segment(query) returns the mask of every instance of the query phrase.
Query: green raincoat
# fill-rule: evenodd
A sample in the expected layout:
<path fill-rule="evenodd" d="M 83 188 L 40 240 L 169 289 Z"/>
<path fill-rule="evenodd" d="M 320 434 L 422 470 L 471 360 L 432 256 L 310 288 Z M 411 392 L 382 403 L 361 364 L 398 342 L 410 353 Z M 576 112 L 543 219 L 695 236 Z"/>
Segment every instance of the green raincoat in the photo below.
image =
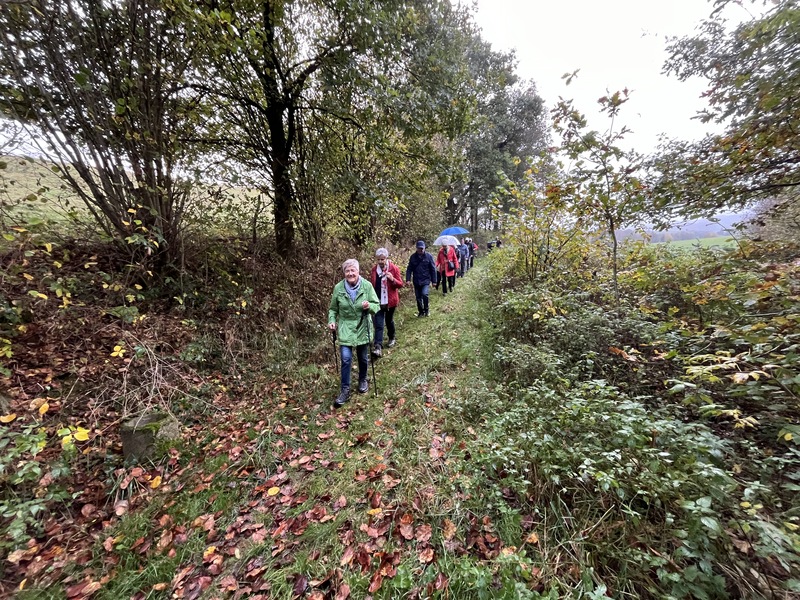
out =
<path fill-rule="evenodd" d="M 380 308 L 379 300 L 372 285 L 367 279 L 360 277 L 361 284 L 357 295 L 354 301 L 351 300 L 345 288 L 345 280 L 340 281 L 334 288 L 328 311 L 328 323 L 336 323 L 339 343 L 345 346 L 354 346 L 368 344 L 372 336 L 372 320 L 371 315 L 376 314 Z M 363 316 L 364 311 L 361 306 L 364 301 L 369 301 L 369 315 Z"/>

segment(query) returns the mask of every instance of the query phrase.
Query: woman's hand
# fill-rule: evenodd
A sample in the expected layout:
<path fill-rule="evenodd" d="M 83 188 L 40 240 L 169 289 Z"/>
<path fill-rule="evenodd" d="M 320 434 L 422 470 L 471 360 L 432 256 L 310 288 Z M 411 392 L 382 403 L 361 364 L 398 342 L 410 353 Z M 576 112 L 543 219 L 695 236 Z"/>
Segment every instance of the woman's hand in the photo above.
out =
<path fill-rule="evenodd" d="M 328 326 L 331 331 L 335 331 L 336 329 L 336 324 L 335 322 L 333 323 L 329 323 L 329 325 Z"/>
<path fill-rule="evenodd" d="M 365 310 L 369 310 L 370 306 L 369 302 L 367 301 L 363 301 L 362 304 L 362 309 Z"/>

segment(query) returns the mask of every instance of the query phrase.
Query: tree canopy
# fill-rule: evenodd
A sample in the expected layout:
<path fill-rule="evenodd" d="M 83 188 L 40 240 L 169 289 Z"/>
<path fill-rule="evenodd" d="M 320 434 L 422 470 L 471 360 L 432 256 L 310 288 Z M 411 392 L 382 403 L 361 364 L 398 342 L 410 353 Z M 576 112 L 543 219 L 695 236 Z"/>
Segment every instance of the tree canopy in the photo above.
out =
<path fill-rule="evenodd" d="M 270 204 L 276 251 L 285 256 L 292 251 L 298 233 L 306 245 L 317 246 L 327 232 L 362 243 L 378 234 L 398 239 L 428 234 L 441 222 L 470 221 L 473 229 L 487 225 L 490 196 L 504 175 L 518 179 L 523 171 L 519 160 L 544 148 L 543 105 L 532 84 L 518 82 L 513 55 L 496 52 L 480 36 L 469 9 L 443 1 L 408 0 L 340 2 L 331 0 L 244 1 L 72 0 L 57 5 L 42 1 L 1 6 L 3 54 L 15 58 L 3 66 L 0 82 L 2 115 L 25 123 L 34 136 L 46 139 L 46 152 L 109 233 L 130 247 L 175 261 L 182 217 L 190 196 L 190 173 L 207 186 L 221 177 L 257 190 Z M 260 200 L 252 210 L 262 212 L 266 205 Z"/>
<path fill-rule="evenodd" d="M 777 195 L 800 184 L 800 145 L 797 134 L 800 122 L 800 9 L 796 1 L 790 0 L 778 4 L 763 16 L 730 29 L 725 22 L 714 18 L 729 2 L 718 2 L 715 14 L 701 25 L 700 35 L 673 40 L 669 47 L 670 57 L 665 67 L 667 73 L 675 74 L 682 80 L 698 76 L 705 78 L 709 85 L 705 96 L 709 104 L 698 118 L 724 125 L 724 133 L 708 136 L 698 143 L 674 142 L 653 163 L 659 174 L 655 186 L 655 206 L 666 210 L 666 218 L 676 215 L 689 217 L 712 213 L 724 208 L 740 208 L 756 200 Z"/>

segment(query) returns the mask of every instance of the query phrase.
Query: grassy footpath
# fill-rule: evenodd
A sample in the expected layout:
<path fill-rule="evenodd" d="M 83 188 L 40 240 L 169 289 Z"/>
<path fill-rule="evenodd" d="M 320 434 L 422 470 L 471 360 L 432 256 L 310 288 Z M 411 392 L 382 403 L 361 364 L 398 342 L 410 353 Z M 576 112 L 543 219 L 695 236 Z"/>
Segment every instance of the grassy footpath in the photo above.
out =
<path fill-rule="evenodd" d="M 487 294 L 482 293 L 487 266 L 480 264 L 445 297 L 432 289 L 430 318 L 416 318 L 412 289 L 404 291 L 396 319 L 398 344 L 374 365 L 380 394 L 357 395 L 337 413 L 330 406 L 339 386 L 331 349 L 329 365 L 309 365 L 297 382 L 258 390 L 229 409 L 207 410 L 208 421 L 191 427 L 168 461 L 152 470 L 128 470 L 117 480 L 115 517 L 95 533 L 95 549 L 65 571 L 71 573 L 63 585 L 23 590 L 20 597 L 70 597 L 119 598 L 216 597 L 311 598 L 496 597 L 493 561 L 506 560 L 514 548 L 536 540 L 517 517 L 496 523 L 489 515 L 493 494 L 469 463 L 476 424 L 462 422 L 447 409 L 458 396 L 480 394 L 490 368 Z M 528 571 L 519 580 L 531 579 Z"/>

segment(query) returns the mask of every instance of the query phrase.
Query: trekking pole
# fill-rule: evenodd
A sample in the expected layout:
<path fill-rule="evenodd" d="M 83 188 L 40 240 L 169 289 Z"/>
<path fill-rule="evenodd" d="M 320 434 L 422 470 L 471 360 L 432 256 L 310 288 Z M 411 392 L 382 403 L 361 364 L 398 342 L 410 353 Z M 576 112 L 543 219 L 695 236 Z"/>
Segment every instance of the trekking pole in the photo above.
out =
<path fill-rule="evenodd" d="M 336 341 L 337 337 L 336 330 L 332 328 L 331 332 L 332 342 L 334 355 L 335 359 L 336 371 L 338 374 L 339 370 L 339 365 L 338 354 L 336 350 Z"/>
<path fill-rule="evenodd" d="M 374 367 L 374 361 L 373 357 L 369 356 L 369 349 L 372 345 L 372 342 L 370 328 L 370 324 L 371 316 L 367 320 L 368 346 L 368 357 L 372 370 L 373 380 L 373 384 L 375 395 L 376 397 L 378 393 L 377 384 Z M 369 311 L 367 308 L 364 312 L 365 316 L 369 316 Z"/>

